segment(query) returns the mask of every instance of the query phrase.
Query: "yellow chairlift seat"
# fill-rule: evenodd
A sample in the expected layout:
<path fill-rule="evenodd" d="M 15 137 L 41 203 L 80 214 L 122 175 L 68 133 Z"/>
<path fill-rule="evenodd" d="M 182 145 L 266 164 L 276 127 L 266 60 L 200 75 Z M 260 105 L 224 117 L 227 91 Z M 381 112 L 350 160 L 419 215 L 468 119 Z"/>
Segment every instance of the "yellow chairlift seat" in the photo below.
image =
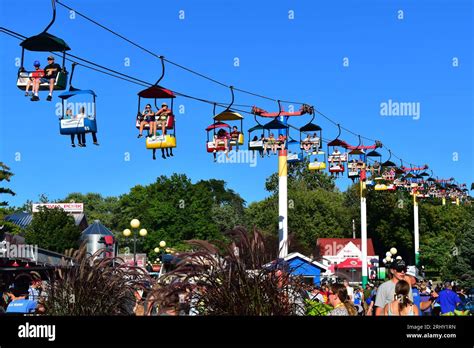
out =
<path fill-rule="evenodd" d="M 383 191 L 388 189 L 386 185 L 384 184 L 376 184 L 374 188 L 377 191 Z"/>
<path fill-rule="evenodd" d="M 326 169 L 326 162 L 314 161 L 315 162 L 310 162 L 308 165 L 308 169 L 311 170 L 322 170 Z"/>
<path fill-rule="evenodd" d="M 67 71 L 61 70 L 57 74 L 53 89 L 56 90 L 65 90 L 67 82 Z M 21 90 L 25 90 L 29 79 L 32 73 L 25 71 L 19 73 L 17 83 L 17 87 Z M 41 82 L 39 86 L 39 91 L 49 91 L 49 81 L 45 82 Z"/>
<path fill-rule="evenodd" d="M 174 136 L 170 135 L 157 135 L 156 139 L 153 139 L 149 137 L 146 138 L 146 148 L 149 149 L 173 148 L 177 147 L 176 146 L 176 139 Z"/>
<path fill-rule="evenodd" d="M 239 145 L 243 145 L 244 143 L 244 137 L 243 133 L 239 133 L 239 135 L 237 141 L 237 143 L 235 139 L 231 139 L 230 142 L 230 144 L 234 146 L 238 144 Z"/>

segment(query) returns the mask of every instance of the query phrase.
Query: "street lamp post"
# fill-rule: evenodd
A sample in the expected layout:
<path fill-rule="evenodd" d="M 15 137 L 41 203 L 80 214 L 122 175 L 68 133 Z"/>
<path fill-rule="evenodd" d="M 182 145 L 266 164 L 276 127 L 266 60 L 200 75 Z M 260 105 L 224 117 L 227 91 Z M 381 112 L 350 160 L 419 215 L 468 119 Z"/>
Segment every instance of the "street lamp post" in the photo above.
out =
<path fill-rule="evenodd" d="M 134 259 L 133 263 L 135 267 L 136 266 L 137 266 L 136 256 L 136 252 L 137 234 L 136 232 L 140 226 L 140 222 L 138 219 L 135 219 L 131 220 L 130 225 L 132 229 L 132 230 L 126 229 L 122 232 L 125 237 L 129 237 L 132 235 L 132 231 L 133 229 L 134 230 L 133 237 L 134 249 L 133 247 Z M 143 228 L 138 231 L 138 233 L 141 237 L 145 237 L 147 234 L 147 230 Z"/>
<path fill-rule="evenodd" d="M 160 241 L 159 245 L 160 247 L 160 248 L 155 248 L 155 252 L 158 253 L 160 252 L 160 249 L 161 247 L 161 256 L 162 254 L 161 261 L 160 271 L 158 277 L 159 279 L 163 273 L 164 265 L 164 259 L 166 243 L 165 241 Z"/>

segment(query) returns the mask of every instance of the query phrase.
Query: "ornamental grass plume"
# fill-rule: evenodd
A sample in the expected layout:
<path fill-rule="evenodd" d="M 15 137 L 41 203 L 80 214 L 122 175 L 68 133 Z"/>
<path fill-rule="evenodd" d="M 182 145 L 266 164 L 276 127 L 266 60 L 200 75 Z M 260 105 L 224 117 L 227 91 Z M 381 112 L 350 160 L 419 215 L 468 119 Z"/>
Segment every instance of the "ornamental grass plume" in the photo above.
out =
<path fill-rule="evenodd" d="M 167 273 L 159 279 L 159 287 L 154 295 L 155 305 L 164 309 L 179 309 L 179 303 L 170 299 L 177 299 L 180 295 L 187 294 L 191 309 L 195 314 L 202 315 L 262 316 L 281 315 L 303 315 L 305 311 L 304 295 L 306 295 L 305 286 L 301 277 L 292 276 L 288 265 L 283 259 L 275 259 L 275 255 L 267 249 L 264 237 L 257 229 L 250 233 L 243 228 L 238 227 L 226 233 L 230 239 L 230 243 L 212 244 L 206 241 L 198 240 L 187 241 L 194 251 L 181 253 L 177 257 L 178 261 L 174 270 Z"/>
<path fill-rule="evenodd" d="M 136 267 L 130 267 L 117 258 L 97 258 L 104 250 L 100 250 L 92 255 L 87 255 L 86 248 L 83 244 L 80 249 L 74 252 L 69 251 L 56 272 L 52 276 L 47 287 L 44 303 L 45 310 L 47 315 L 74 315 L 85 316 L 108 315 L 133 315 L 136 304 L 136 294 L 138 289 L 145 289 L 150 280 L 145 271 Z"/>

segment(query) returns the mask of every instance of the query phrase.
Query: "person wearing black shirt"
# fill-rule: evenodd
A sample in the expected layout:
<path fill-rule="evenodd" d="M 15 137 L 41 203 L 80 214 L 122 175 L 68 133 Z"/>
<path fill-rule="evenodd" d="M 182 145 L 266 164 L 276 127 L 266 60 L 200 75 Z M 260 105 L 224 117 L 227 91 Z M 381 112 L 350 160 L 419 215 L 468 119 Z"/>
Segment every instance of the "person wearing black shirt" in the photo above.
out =
<path fill-rule="evenodd" d="M 57 75 L 61 70 L 61 66 L 54 62 L 54 56 L 50 56 L 46 59 L 48 60 L 48 65 L 44 69 L 44 76 L 40 80 L 36 81 L 36 92 L 33 96 L 31 100 L 35 101 L 39 100 L 38 93 L 40 83 L 49 83 L 49 94 L 47 98 L 47 102 L 52 100 L 52 95 Z"/>

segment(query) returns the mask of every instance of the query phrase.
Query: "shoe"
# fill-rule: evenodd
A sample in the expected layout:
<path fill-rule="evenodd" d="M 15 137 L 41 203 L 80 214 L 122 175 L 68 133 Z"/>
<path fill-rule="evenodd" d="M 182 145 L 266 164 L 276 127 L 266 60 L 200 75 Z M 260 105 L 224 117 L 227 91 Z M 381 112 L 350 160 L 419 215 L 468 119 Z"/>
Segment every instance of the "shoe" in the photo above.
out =
<path fill-rule="evenodd" d="M 161 156 L 163 157 L 161 158 L 166 159 L 166 156 L 164 155 Z"/>
<path fill-rule="evenodd" d="M 173 157 L 174 156 L 172 152 L 171 154 L 169 155 Z"/>
<path fill-rule="evenodd" d="M 97 142 L 92 143 L 97 146 L 99 146 L 99 143 Z"/>
<path fill-rule="evenodd" d="M 30 100 L 33 101 L 39 101 L 40 100 L 38 96 L 33 95 Z"/>
<path fill-rule="evenodd" d="M 70 145 L 73 147 L 77 147 L 76 146 L 74 143 Z"/>
<path fill-rule="evenodd" d="M 30 95 L 30 93 L 29 92 L 25 92 L 25 97 L 29 97 Z"/>
<path fill-rule="evenodd" d="M 154 154 L 153 156 L 153 160 L 156 160 L 156 156 Z"/>
<path fill-rule="evenodd" d="M 170 157 L 170 156 L 167 152 L 166 157 Z"/>
<path fill-rule="evenodd" d="M 83 147 L 83 144 L 81 143 L 78 144 L 79 147 Z"/>
<path fill-rule="evenodd" d="M 49 96 L 45 99 L 48 101 L 51 101 L 52 100 L 52 96 L 51 95 L 47 95 Z"/>
<path fill-rule="evenodd" d="M 144 137 L 142 136 L 144 135 L 140 134 L 136 137 L 139 138 Z"/>

